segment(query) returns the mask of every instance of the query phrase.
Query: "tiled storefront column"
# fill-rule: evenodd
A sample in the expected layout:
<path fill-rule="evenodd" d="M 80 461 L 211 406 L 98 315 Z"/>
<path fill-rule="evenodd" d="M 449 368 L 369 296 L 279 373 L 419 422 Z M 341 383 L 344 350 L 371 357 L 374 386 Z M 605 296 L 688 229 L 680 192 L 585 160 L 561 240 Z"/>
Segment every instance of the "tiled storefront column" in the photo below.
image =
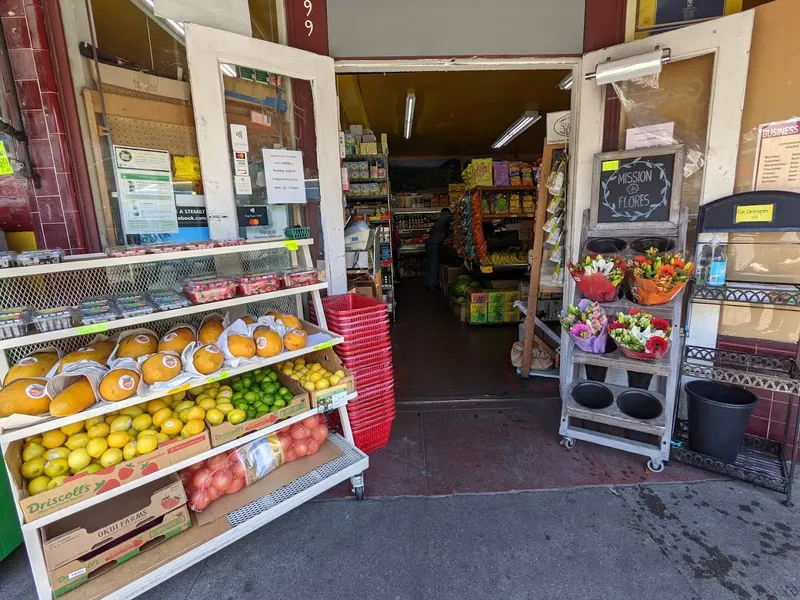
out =
<path fill-rule="evenodd" d="M 30 141 L 29 146 L 32 164 L 41 181 L 39 189 L 29 183 L 26 196 L 30 222 L 40 247 L 59 248 L 76 253 L 86 252 L 72 172 L 69 160 L 62 114 L 58 102 L 58 94 L 40 0 L 0 0 L 0 15 L 12 65 L 13 76 L 25 129 Z M 16 207 L 15 218 L 25 219 L 18 195 L 15 201 L 9 203 Z M 7 198 L 0 186 L 0 206 L 5 206 Z M 4 219 L 4 213 L 0 211 L 0 219 Z"/>

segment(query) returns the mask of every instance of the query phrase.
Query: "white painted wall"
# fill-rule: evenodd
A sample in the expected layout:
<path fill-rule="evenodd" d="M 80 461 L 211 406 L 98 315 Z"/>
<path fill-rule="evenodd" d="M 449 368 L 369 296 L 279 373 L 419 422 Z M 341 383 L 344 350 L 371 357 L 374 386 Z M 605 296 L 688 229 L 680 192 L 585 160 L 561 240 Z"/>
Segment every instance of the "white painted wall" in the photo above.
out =
<path fill-rule="evenodd" d="M 583 50 L 585 0 L 412 0 L 327 0 L 327 12 L 330 55 L 339 58 L 523 55 L 556 55 L 581 54 Z"/>

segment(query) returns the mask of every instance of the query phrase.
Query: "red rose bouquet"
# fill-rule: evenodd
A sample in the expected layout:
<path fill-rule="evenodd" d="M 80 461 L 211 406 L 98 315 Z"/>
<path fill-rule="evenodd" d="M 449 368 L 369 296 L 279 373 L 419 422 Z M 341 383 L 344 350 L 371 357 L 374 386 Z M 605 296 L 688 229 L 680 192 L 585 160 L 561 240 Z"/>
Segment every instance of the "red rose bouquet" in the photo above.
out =
<path fill-rule="evenodd" d="M 609 334 L 626 356 L 640 360 L 655 360 L 664 356 L 668 352 L 671 329 L 670 321 L 655 317 L 639 309 L 631 309 L 628 314 L 619 313 L 615 321 L 608 323 Z"/>

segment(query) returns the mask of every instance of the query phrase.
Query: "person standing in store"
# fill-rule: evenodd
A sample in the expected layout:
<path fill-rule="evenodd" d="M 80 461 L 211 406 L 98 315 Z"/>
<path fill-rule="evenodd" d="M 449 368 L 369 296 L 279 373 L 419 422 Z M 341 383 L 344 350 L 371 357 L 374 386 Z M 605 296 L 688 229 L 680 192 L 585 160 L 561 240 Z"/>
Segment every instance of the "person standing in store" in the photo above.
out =
<path fill-rule="evenodd" d="M 443 208 L 437 220 L 431 228 L 429 232 L 429 236 L 425 244 L 426 264 L 426 287 L 430 292 L 436 287 L 439 259 L 442 243 L 448 235 L 452 216 L 451 212 L 449 208 Z"/>

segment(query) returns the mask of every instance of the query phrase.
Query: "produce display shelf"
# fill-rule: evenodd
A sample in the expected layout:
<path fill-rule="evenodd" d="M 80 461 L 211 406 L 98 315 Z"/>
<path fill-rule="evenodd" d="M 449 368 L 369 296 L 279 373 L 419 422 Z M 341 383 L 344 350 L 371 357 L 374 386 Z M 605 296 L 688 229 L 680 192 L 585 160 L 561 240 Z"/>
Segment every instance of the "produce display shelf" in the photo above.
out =
<path fill-rule="evenodd" d="M 698 302 L 733 302 L 755 304 L 762 304 L 800 308 L 800 287 L 791 285 L 774 285 L 761 283 L 748 285 L 744 283 L 737 284 L 731 283 L 720 286 L 709 286 L 695 283 L 692 287 L 692 300 Z"/>
<path fill-rule="evenodd" d="M 232 246 L 139 255 L 124 257 L 108 257 L 77 260 L 67 260 L 60 263 L 23 267 L 16 267 L 0 269 L 0 279 L 4 279 L 100 268 L 115 267 L 125 265 L 160 262 L 234 254 L 287 248 L 287 245 L 310 246 L 313 240 L 309 239 L 292 240 L 280 239 L 272 241 L 254 243 Z"/>
<path fill-rule="evenodd" d="M 348 182 L 355 183 L 380 183 L 389 182 L 388 178 L 350 178 Z"/>
<path fill-rule="evenodd" d="M 418 208 L 397 208 L 393 209 L 393 214 L 436 214 L 440 213 L 443 207 L 426 207 L 428 208 L 422 207 Z"/>
<path fill-rule="evenodd" d="M 630 358 L 626 356 L 619 350 L 606 354 L 597 354 L 587 353 L 576 347 L 573 353 L 573 359 L 575 363 L 599 366 L 664 376 L 668 375 L 670 370 L 670 363 L 669 354 L 659 359 L 651 361 L 645 361 Z"/>
<path fill-rule="evenodd" d="M 377 195 L 353 195 L 349 193 L 344 193 L 348 201 L 353 202 L 371 200 L 385 200 L 389 197 L 389 193 Z"/>
<path fill-rule="evenodd" d="M 476 186 L 469 191 L 491 192 L 510 191 L 534 191 L 537 189 L 536 186 Z"/>
<path fill-rule="evenodd" d="M 603 383 L 614 395 L 614 401 L 609 407 L 602 409 L 589 409 L 576 402 L 571 393 L 574 386 L 582 382 L 578 380 L 572 387 L 566 397 L 567 403 L 567 410 L 570 416 L 580 419 L 641 432 L 647 434 L 661 436 L 666 428 L 664 409 L 666 401 L 663 394 L 647 390 L 648 393 L 656 397 L 662 406 L 662 412 L 659 417 L 646 420 L 634 418 L 627 415 L 620 410 L 616 403 L 618 396 L 625 391 L 637 391 L 637 389 L 628 387 Z"/>
<path fill-rule="evenodd" d="M 741 449 L 734 463 L 727 463 L 721 460 L 689 450 L 689 429 L 687 420 L 678 420 L 673 435 L 674 439 L 671 455 L 675 460 L 701 469 L 728 476 L 775 491 L 789 495 L 791 488 L 790 469 L 784 457 L 784 445 L 779 442 L 746 434 Z"/>
<path fill-rule="evenodd" d="M 320 282 L 311 285 L 281 289 L 277 291 L 254 295 L 237 297 L 222 301 L 199 304 L 173 310 L 157 311 L 150 314 L 127 318 L 118 319 L 104 323 L 104 328 L 91 328 L 91 333 L 97 333 L 147 324 L 156 321 L 176 318 L 193 314 L 218 311 L 232 307 L 303 293 L 326 290 L 328 286 L 327 282 Z M 48 342 L 86 334 L 86 327 L 74 327 L 65 329 L 32 334 L 4 340 L 0 340 L 0 350 Z"/>
<path fill-rule="evenodd" d="M 510 264 L 486 265 L 478 265 L 474 268 L 482 273 L 498 271 L 513 271 L 526 270 L 530 266 L 526 263 L 514 263 Z M 484 269 L 491 269 L 491 271 L 484 271 Z"/>
<path fill-rule="evenodd" d="M 682 371 L 684 375 L 739 385 L 752 387 L 795 395 L 800 395 L 800 370 L 793 359 L 788 358 L 758 355 L 737 351 L 696 346 L 685 346 Z"/>
<path fill-rule="evenodd" d="M 388 160 L 388 154 L 369 154 L 367 155 L 348 155 L 342 158 L 343 161 L 359 160 L 370 159 L 381 159 Z"/>
<path fill-rule="evenodd" d="M 23 531 L 35 531 L 51 523 L 101 503 L 170 474 L 216 455 L 236 448 L 255 440 L 278 431 L 322 411 L 318 408 L 314 408 L 300 414 L 206 451 L 188 458 L 180 462 L 129 482 L 102 494 L 88 498 L 82 501 L 28 523 L 22 525 Z M 357 397 L 357 393 L 348 395 L 347 402 Z"/>
<path fill-rule="evenodd" d="M 285 352 L 273 357 L 251 364 L 247 364 L 236 368 L 232 368 L 207 376 L 194 378 L 187 383 L 171 390 L 154 392 L 143 396 L 137 396 L 116 402 L 101 403 L 90 408 L 70 416 L 46 420 L 29 426 L 15 429 L 3 430 L 0 434 L 0 443 L 5 444 L 81 421 L 153 400 L 161 398 L 167 395 L 255 370 L 256 369 L 297 357 L 344 342 L 344 337 L 304 322 L 304 325 L 316 333 L 318 331 L 330 335 L 333 339 L 327 342 L 293 351 Z"/>

